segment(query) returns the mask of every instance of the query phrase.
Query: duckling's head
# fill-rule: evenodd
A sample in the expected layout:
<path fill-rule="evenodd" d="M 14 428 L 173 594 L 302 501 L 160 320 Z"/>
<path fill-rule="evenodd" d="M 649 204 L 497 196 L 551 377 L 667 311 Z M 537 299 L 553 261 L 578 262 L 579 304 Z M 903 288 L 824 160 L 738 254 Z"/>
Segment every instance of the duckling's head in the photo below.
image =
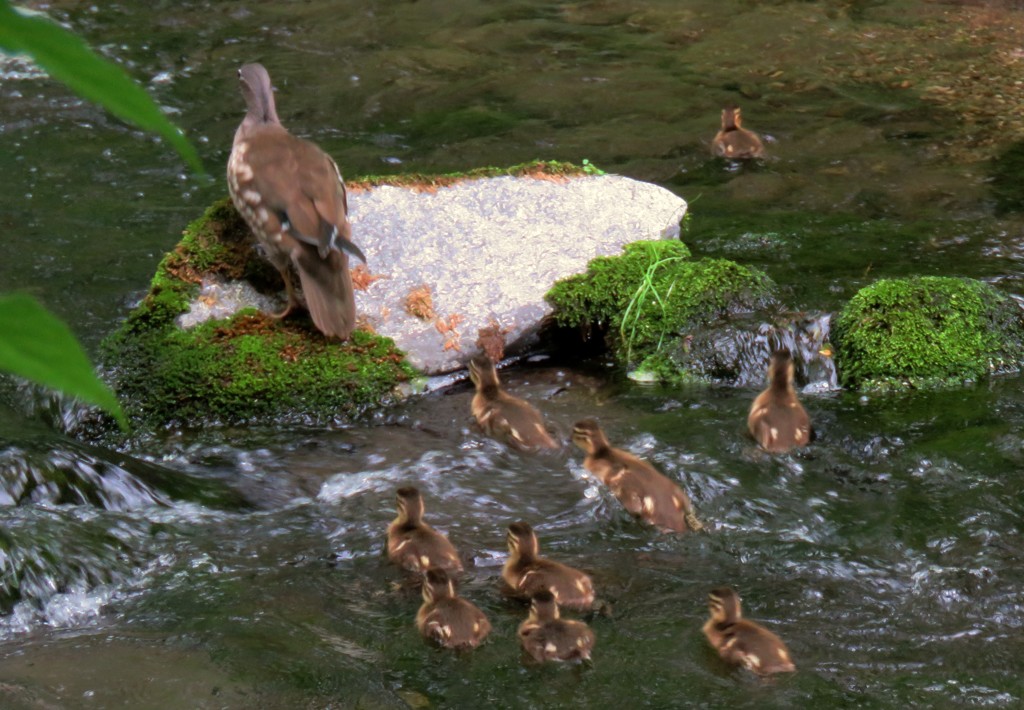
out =
<path fill-rule="evenodd" d="M 596 420 L 592 419 L 584 419 L 574 424 L 572 439 L 575 444 L 588 454 L 593 454 L 604 448 L 608 448 L 608 442 Z"/>
<path fill-rule="evenodd" d="M 416 523 L 420 521 L 424 510 L 424 504 L 421 495 L 417 488 L 409 486 L 400 488 L 396 492 L 396 502 L 399 515 L 407 522 Z"/>
<path fill-rule="evenodd" d="M 497 388 L 500 384 L 495 366 L 490 357 L 485 353 L 479 353 L 470 360 L 468 367 L 471 379 L 479 392 L 489 388 Z"/>
<path fill-rule="evenodd" d="M 742 615 L 740 599 L 737 593 L 731 587 L 720 587 L 711 591 L 708 598 L 709 610 L 713 619 L 718 623 L 734 623 L 740 619 Z"/>
<path fill-rule="evenodd" d="M 559 611 L 557 603 L 552 592 L 548 590 L 543 590 L 535 593 L 532 597 L 530 615 L 535 621 L 544 622 L 554 620 L 559 618 Z"/>
<path fill-rule="evenodd" d="M 795 369 L 794 362 L 788 349 L 780 349 L 772 354 L 769 364 L 769 378 L 771 386 L 776 389 L 788 389 L 791 385 L 794 377 Z"/>
<path fill-rule="evenodd" d="M 423 597 L 426 602 L 432 603 L 445 598 L 450 598 L 455 596 L 455 587 L 453 581 L 444 569 L 434 567 L 428 569 L 424 575 L 422 591 Z"/>
<path fill-rule="evenodd" d="M 527 558 L 536 556 L 538 549 L 538 542 L 535 532 L 529 524 L 525 522 L 517 522 L 509 525 L 507 536 L 508 547 L 511 554 Z"/>
<path fill-rule="evenodd" d="M 722 128 L 723 131 L 738 130 L 741 126 L 741 109 L 737 106 L 730 105 L 723 108 L 721 116 Z"/>

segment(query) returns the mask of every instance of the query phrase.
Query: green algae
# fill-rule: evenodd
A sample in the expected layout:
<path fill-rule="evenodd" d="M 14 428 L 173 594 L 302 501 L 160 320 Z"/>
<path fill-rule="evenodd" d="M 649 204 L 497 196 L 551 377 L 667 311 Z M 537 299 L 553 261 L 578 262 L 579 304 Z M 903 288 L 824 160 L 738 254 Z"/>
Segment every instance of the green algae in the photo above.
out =
<path fill-rule="evenodd" d="M 694 379 L 684 361 L 675 354 L 685 350 L 685 337 L 690 330 L 710 324 L 729 314 L 756 310 L 774 302 L 774 283 L 762 271 L 724 259 L 691 259 L 689 249 L 679 240 L 641 241 L 626 245 L 621 256 L 599 257 L 591 261 L 586 272 L 558 281 L 545 296 L 554 309 L 553 320 L 557 326 L 597 330 L 605 334 L 607 343 L 619 361 L 626 365 L 641 362 L 637 370 L 662 380 L 690 382 Z"/>
<path fill-rule="evenodd" d="M 925 276 L 880 280 L 860 290 L 841 311 L 834 325 L 832 334 L 841 381 L 844 385 L 864 389 L 949 386 L 989 374 L 1020 368 L 1024 332 L 1020 308 L 1013 300 L 984 282 L 965 278 Z"/>

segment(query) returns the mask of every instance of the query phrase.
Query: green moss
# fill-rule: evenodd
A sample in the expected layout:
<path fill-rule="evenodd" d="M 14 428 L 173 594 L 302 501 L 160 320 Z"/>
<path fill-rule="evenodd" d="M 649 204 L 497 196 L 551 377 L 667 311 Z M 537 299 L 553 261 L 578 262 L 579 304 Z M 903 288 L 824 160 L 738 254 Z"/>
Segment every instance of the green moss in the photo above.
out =
<path fill-rule="evenodd" d="M 773 301 L 774 284 L 763 272 L 722 259 L 690 260 L 690 251 L 680 241 L 638 241 L 626 246 L 622 255 L 614 257 L 600 257 L 591 261 L 586 273 L 561 280 L 545 296 L 554 308 L 553 318 L 558 325 L 587 328 L 596 327 L 608 334 L 609 343 L 621 361 L 628 363 L 640 361 L 662 351 L 690 329 L 709 323 L 727 314 L 760 308 Z"/>
<path fill-rule="evenodd" d="M 123 326 L 102 344 L 103 355 L 120 400 L 137 427 L 151 428 L 173 423 L 191 425 L 269 420 L 326 420 L 349 417 L 388 400 L 397 384 L 416 374 L 391 340 L 357 330 L 348 343 L 340 344 L 324 339 L 310 324 L 299 321 L 281 322 L 254 311 L 243 311 L 227 321 L 209 321 L 185 332 L 176 325 L 177 316 L 187 311 L 204 275 L 219 275 L 232 279 L 246 279 L 259 290 L 272 293 L 284 287 L 276 270 L 257 254 L 249 230 L 227 197 L 215 203 L 185 229 L 181 242 L 160 262 L 144 301 L 130 313 Z"/>
<path fill-rule="evenodd" d="M 281 323 L 250 308 L 225 321 L 208 321 L 188 331 L 169 327 L 142 333 L 119 333 L 104 345 L 112 361 L 116 357 L 115 385 L 131 416 L 148 427 L 168 424 L 229 423 L 267 420 L 327 420 L 351 417 L 388 399 L 396 384 L 416 374 L 390 339 L 357 330 L 346 344 L 329 341 L 302 324 Z"/>
<path fill-rule="evenodd" d="M 639 383 L 662 383 L 678 387 L 688 385 L 703 384 L 704 380 L 685 365 L 683 360 L 664 352 L 657 352 L 643 359 L 627 376 L 632 380 Z"/>
<path fill-rule="evenodd" d="M 989 373 L 1019 368 L 1024 334 L 1020 310 L 1015 302 L 986 283 L 970 279 L 947 277 L 914 277 L 880 280 L 860 290 L 841 311 L 832 330 L 835 347 L 842 384 L 863 388 L 903 386 L 933 386 L 973 379 Z"/>
<path fill-rule="evenodd" d="M 626 245 L 622 255 L 610 257 L 598 257 L 590 261 L 586 272 L 559 280 L 544 297 L 554 308 L 553 318 L 560 325 L 570 327 L 609 323 L 627 306 L 650 268 L 665 269 L 671 263 L 690 258 L 690 251 L 682 242 L 671 240 L 658 241 L 639 241 Z"/>
<path fill-rule="evenodd" d="M 177 317 L 187 311 L 204 276 L 217 275 L 230 279 L 245 279 L 261 292 L 278 292 L 284 287 L 276 270 L 257 254 L 250 231 L 227 197 L 217 202 L 185 229 L 181 242 L 160 262 L 145 298 L 103 346 L 103 356 L 125 410 L 143 429 L 173 423 L 192 425 L 216 422 L 223 423 L 346 418 L 386 402 L 397 384 L 417 375 L 391 340 L 359 331 L 345 344 L 330 342 L 301 320 L 280 322 L 253 311 L 240 313 L 228 321 L 208 322 L 184 332 L 176 324 Z M 351 189 L 390 184 L 430 189 L 468 179 L 502 176 L 549 178 L 602 172 L 585 160 L 582 166 L 554 161 L 537 161 L 507 168 L 483 168 L 455 175 L 415 175 L 369 178 L 348 183 Z"/>
<path fill-rule="evenodd" d="M 187 226 L 178 245 L 161 260 L 151 282 L 149 292 L 137 308 L 130 314 L 125 327 L 134 332 L 140 332 L 169 325 L 180 315 L 189 309 L 189 304 L 197 294 L 202 274 L 218 274 L 232 279 L 245 278 L 267 290 L 279 290 L 283 285 L 276 271 L 266 262 L 257 256 L 249 230 L 229 199 L 225 197 L 211 205 L 202 216 Z"/>
<path fill-rule="evenodd" d="M 370 189 L 377 186 L 386 185 L 431 189 L 447 186 L 468 180 L 508 176 L 517 177 L 564 177 L 584 175 L 604 175 L 604 171 L 584 159 L 581 165 L 562 161 L 533 161 L 508 167 L 483 167 L 464 172 L 441 174 L 406 173 L 399 175 L 386 175 L 366 176 L 346 182 L 350 189 Z"/>

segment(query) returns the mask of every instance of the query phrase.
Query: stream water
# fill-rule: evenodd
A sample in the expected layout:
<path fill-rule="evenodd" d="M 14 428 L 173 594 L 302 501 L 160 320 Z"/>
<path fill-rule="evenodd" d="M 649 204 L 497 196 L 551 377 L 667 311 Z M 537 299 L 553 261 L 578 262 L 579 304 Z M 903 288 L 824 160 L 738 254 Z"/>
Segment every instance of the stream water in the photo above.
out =
<path fill-rule="evenodd" d="M 537 404 L 564 435 L 583 416 L 599 416 L 612 442 L 649 459 L 688 489 L 710 534 L 667 537 L 637 524 L 583 470 L 578 450 L 547 457 L 520 456 L 481 436 L 469 423 L 469 386 L 459 383 L 368 420 L 340 427 L 164 430 L 115 450 L 74 439 L 75 407 L 25 387 L 3 386 L 0 402 L 0 706 L 5 708 L 882 707 L 1019 706 L 1024 699 L 1023 397 L 1020 377 L 1005 377 L 950 391 L 866 397 L 802 381 L 819 440 L 798 455 L 765 456 L 743 436 L 747 408 L 758 386 L 670 388 L 634 384 L 600 358 L 582 362 L 570 354 L 538 358 L 502 372 L 509 389 Z M 582 161 L 670 187 L 692 203 L 684 238 L 697 255 L 724 256 L 768 270 L 794 311 L 828 312 L 876 277 L 914 273 L 974 276 L 1021 293 L 1023 225 L 997 168 L 1018 145 L 1012 130 L 927 99 L 937 79 L 906 59 L 933 57 L 926 71 L 962 66 L 983 84 L 994 64 L 992 43 L 971 43 L 969 33 L 996 26 L 1004 40 L 1024 24 L 1013 3 L 846 2 L 441 0 L 321 2 L 36 3 L 140 78 L 196 142 L 214 179 L 193 178 L 162 144 L 9 64 L 0 75 L 0 192 L 5 196 L 0 291 L 27 290 L 65 318 L 92 352 L 144 291 L 155 265 L 185 225 L 225 191 L 221 175 L 243 107 L 234 72 L 245 61 L 262 60 L 275 79 L 282 121 L 333 154 L 346 174 L 453 171 L 543 158 Z M 589 571 L 612 612 L 589 619 L 599 638 L 592 667 L 538 667 L 523 662 L 514 634 L 526 611 L 497 594 L 506 525 L 520 518 L 533 523 L 548 554 Z M 451 654 L 424 645 L 412 624 L 420 600 L 380 555 L 396 487 L 410 483 L 423 489 L 429 518 L 473 561 L 460 587 L 493 621 L 491 641 L 470 654 Z M 723 666 L 701 636 L 709 588 L 734 585 L 748 613 L 787 640 L 799 671 L 765 682 Z M 728 166 L 709 157 L 720 110 L 728 101 L 742 104 L 747 126 L 765 135 L 770 157 L 758 166 Z M 897 78 L 883 81 L 871 72 L 880 65 Z"/>

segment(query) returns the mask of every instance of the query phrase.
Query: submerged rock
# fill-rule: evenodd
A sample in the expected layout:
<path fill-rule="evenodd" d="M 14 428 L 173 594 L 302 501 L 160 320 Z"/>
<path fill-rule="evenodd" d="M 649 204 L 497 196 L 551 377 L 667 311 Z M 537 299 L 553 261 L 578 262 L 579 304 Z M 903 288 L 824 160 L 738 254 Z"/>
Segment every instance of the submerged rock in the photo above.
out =
<path fill-rule="evenodd" d="M 361 329 L 344 345 L 324 339 L 304 317 L 277 321 L 265 312 L 280 309 L 281 277 L 257 252 L 247 228 L 225 198 L 189 227 L 177 248 L 162 261 L 148 294 L 104 347 L 116 387 L 131 414 L 149 424 L 344 418 L 387 401 L 398 383 L 420 374 L 439 374 L 463 368 L 472 355 L 483 348 L 495 359 L 533 346 L 550 308 L 543 296 L 558 279 L 580 272 L 593 257 L 619 252 L 623 245 L 641 239 L 677 237 L 687 203 L 662 187 L 558 163 L 536 163 L 504 171 L 481 171 L 465 176 L 442 178 L 411 176 L 349 184 L 349 203 L 354 239 L 367 256 L 367 266 L 352 264 Z"/>
<path fill-rule="evenodd" d="M 988 374 L 1019 370 L 1024 359 L 1024 325 L 1020 304 L 984 282 L 965 278 L 923 276 L 880 280 L 862 289 L 848 302 L 835 321 L 833 335 L 841 380 L 844 385 L 861 388 L 917 387 L 956 384 Z"/>
<path fill-rule="evenodd" d="M 805 393 L 830 391 L 839 388 L 835 365 L 828 342 L 831 313 L 771 313 L 757 312 L 726 318 L 708 326 L 695 329 L 692 334 L 677 340 L 667 353 L 651 355 L 630 372 L 630 378 L 639 381 L 676 381 L 696 378 L 702 381 L 741 387 L 760 387 L 767 383 L 767 369 L 771 354 L 782 348 L 791 353 L 795 367 L 795 381 L 799 390 Z"/>

